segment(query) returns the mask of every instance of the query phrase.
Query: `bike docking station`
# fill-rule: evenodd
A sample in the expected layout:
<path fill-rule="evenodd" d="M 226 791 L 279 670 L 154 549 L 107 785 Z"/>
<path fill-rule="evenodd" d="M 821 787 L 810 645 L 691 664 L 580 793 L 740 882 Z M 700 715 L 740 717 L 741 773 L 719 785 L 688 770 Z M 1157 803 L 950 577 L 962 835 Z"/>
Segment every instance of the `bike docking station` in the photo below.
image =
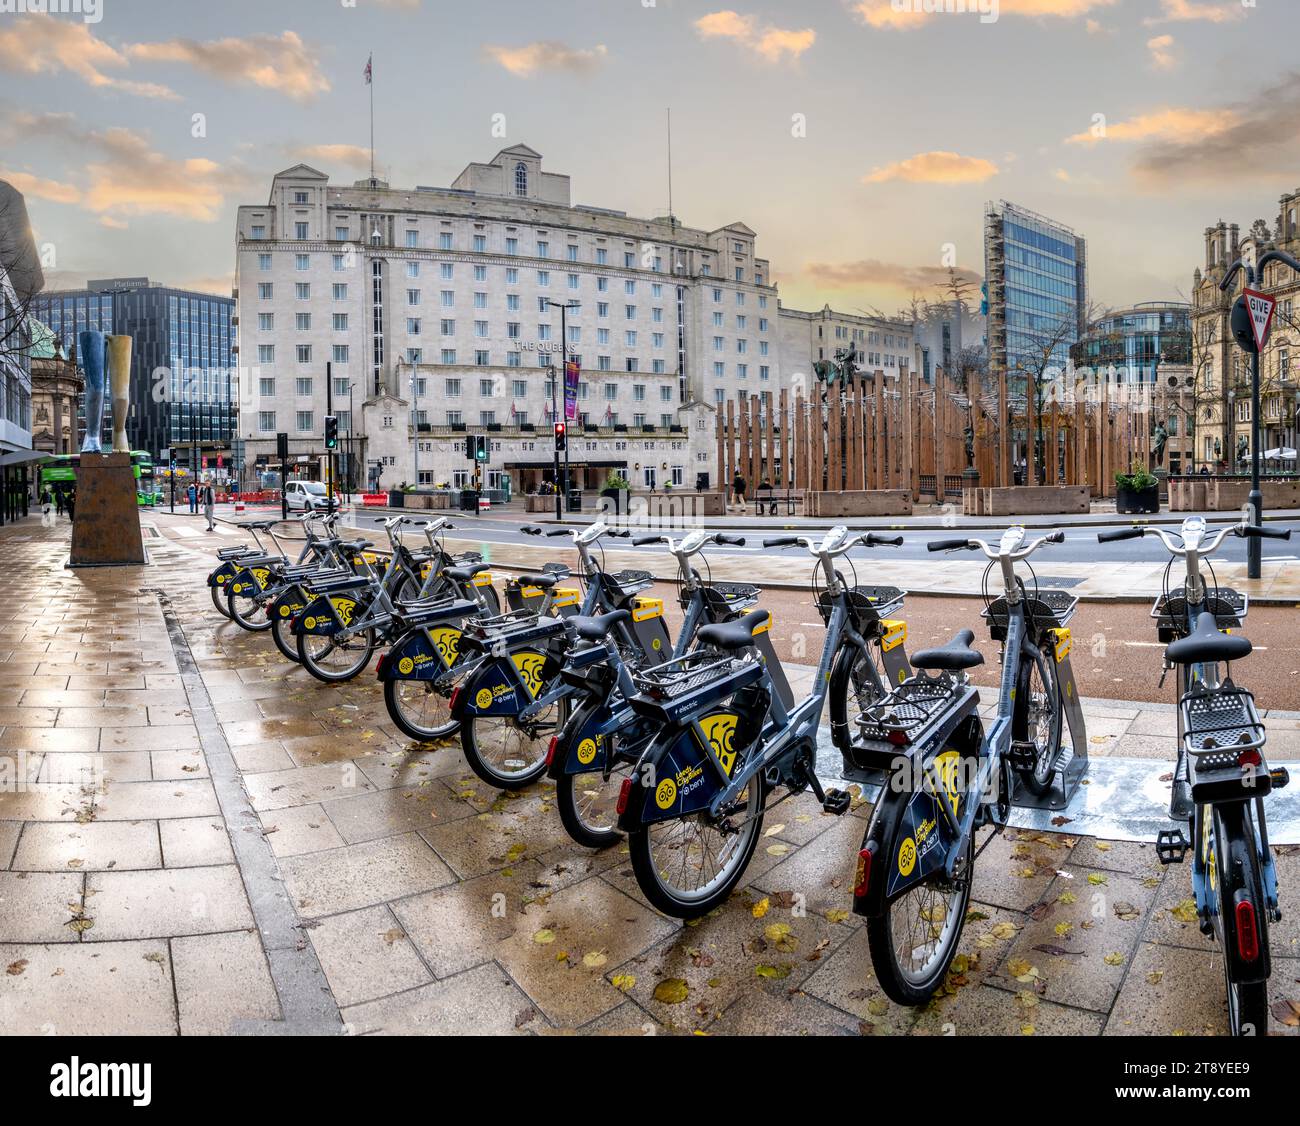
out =
<path fill-rule="evenodd" d="M 97 331 L 84 331 L 79 334 L 79 358 L 86 380 L 86 428 L 76 471 L 76 500 L 68 568 L 147 565 L 149 561 L 141 535 L 137 491 L 126 434 L 132 338 L 124 335 L 106 335 Z M 101 446 L 106 366 L 112 392 L 112 452 L 104 453 Z"/>
<path fill-rule="evenodd" d="M 1036 794 L 1022 781 L 1022 770 L 1012 770 L 1011 805 L 1015 808 L 1060 811 L 1068 806 L 1086 774 L 1088 765 L 1088 739 L 1081 705 L 1071 665 L 1072 636 L 1068 626 L 1077 606 L 1078 597 L 1062 590 L 1042 589 L 1026 595 L 1026 620 L 1047 660 L 1054 665 L 1063 718 L 1069 733 L 1069 745 L 1060 745 L 1050 786 L 1041 794 Z M 982 614 L 988 623 L 993 640 L 1005 641 L 1007 628 L 1006 600 L 1002 596 L 989 604 Z M 1010 757 L 1013 765 L 1033 766 L 1034 743 L 1013 740 Z M 1060 738 L 1064 744 L 1064 729 Z"/>

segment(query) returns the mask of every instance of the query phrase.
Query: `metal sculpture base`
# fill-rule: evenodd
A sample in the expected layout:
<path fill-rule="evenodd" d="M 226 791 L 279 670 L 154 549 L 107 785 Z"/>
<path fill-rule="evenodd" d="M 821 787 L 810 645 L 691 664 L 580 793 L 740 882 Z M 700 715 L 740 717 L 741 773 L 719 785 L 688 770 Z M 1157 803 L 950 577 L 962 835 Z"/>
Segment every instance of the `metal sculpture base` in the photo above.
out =
<path fill-rule="evenodd" d="M 137 489 L 129 453 L 97 454 L 83 452 L 76 473 L 76 495 L 69 567 L 126 566 L 146 565 L 149 561 L 143 545 L 137 500 Z"/>

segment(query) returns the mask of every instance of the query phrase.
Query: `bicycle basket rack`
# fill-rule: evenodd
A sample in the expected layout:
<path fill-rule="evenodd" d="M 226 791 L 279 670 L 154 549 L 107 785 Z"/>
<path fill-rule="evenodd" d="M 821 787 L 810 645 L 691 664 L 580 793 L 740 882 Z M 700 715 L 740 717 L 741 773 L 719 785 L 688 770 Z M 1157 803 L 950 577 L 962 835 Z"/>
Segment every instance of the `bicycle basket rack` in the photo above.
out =
<path fill-rule="evenodd" d="M 624 570 L 615 572 L 604 572 L 603 577 L 617 596 L 626 598 L 641 592 L 652 586 L 654 581 L 650 572 L 641 570 Z"/>
<path fill-rule="evenodd" d="M 1188 634 L 1186 589 L 1181 586 L 1158 598 L 1149 615 L 1156 620 L 1159 639 L 1167 644 Z M 1248 609 L 1248 596 L 1228 587 L 1209 587 L 1206 591 L 1205 605 L 1206 611 L 1215 614 L 1217 627 L 1222 630 L 1238 628 L 1242 625 Z"/>
<path fill-rule="evenodd" d="M 727 582 L 712 582 L 703 584 L 700 588 L 704 597 L 707 615 L 712 620 L 725 620 L 749 608 L 759 599 L 761 592 L 759 588 L 751 584 Z M 684 610 L 688 604 L 689 600 L 684 588 L 680 599 Z"/>
<path fill-rule="evenodd" d="M 920 674 L 898 686 L 885 697 L 867 706 L 857 719 L 860 738 L 868 743 L 886 743 L 895 754 L 899 748 L 917 745 L 940 720 L 946 718 L 957 704 L 966 702 L 967 697 L 977 698 L 977 690 L 946 672 L 933 677 Z"/>
<path fill-rule="evenodd" d="M 1236 687 L 1229 681 L 1216 690 L 1188 692 L 1179 704 L 1182 714 L 1185 748 L 1193 756 L 1202 756 L 1232 751 L 1233 762 L 1240 751 L 1262 747 L 1266 739 L 1265 729 L 1256 709 L 1252 694 L 1247 690 Z"/>
<path fill-rule="evenodd" d="M 893 586 L 873 585 L 859 585 L 849 588 L 850 607 L 859 620 L 874 621 L 896 611 L 902 604 L 907 592 Z M 817 609 L 824 622 L 828 622 L 835 602 L 824 589 L 818 594 Z"/>
<path fill-rule="evenodd" d="M 1072 617 L 1078 602 L 1078 597 L 1067 591 L 1041 588 L 1036 595 L 1027 595 L 1025 599 L 1025 617 L 1034 631 L 1039 631 L 1064 627 Z M 1009 619 L 1008 606 L 1005 596 L 1000 596 L 988 605 L 980 614 L 987 620 L 994 640 L 1005 640 Z"/>
<path fill-rule="evenodd" d="M 535 610 L 520 609 L 485 618 L 472 618 L 466 621 L 462 632 L 463 644 L 478 649 L 487 650 L 499 643 L 512 647 L 551 637 L 564 632 L 564 623 L 560 618 L 540 617 Z"/>
<path fill-rule="evenodd" d="M 756 661 L 715 655 L 704 651 L 695 651 L 652 668 L 635 671 L 631 674 L 639 693 L 630 701 L 634 711 L 668 722 L 675 722 L 692 711 L 704 708 L 731 695 L 762 677 L 762 665 Z"/>

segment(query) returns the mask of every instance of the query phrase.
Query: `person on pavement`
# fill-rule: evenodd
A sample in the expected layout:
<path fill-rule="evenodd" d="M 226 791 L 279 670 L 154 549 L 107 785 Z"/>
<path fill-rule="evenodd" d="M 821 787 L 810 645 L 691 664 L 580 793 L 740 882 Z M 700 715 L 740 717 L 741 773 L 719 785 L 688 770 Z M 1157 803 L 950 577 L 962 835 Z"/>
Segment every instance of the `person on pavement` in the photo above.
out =
<path fill-rule="evenodd" d="M 190 514 L 197 514 L 197 492 L 195 483 L 191 482 L 188 487 L 187 491 Z"/>
<path fill-rule="evenodd" d="M 743 511 L 745 504 L 746 480 L 738 471 L 733 480 L 733 494 L 736 502 Z"/>
<path fill-rule="evenodd" d="M 215 499 L 213 486 L 209 483 L 202 487 L 203 510 L 207 521 L 207 529 L 210 533 L 215 530 L 214 517 L 214 509 Z"/>
<path fill-rule="evenodd" d="M 66 498 L 66 505 L 70 521 L 75 520 L 75 508 L 76 492 L 75 487 L 68 490 Z"/>

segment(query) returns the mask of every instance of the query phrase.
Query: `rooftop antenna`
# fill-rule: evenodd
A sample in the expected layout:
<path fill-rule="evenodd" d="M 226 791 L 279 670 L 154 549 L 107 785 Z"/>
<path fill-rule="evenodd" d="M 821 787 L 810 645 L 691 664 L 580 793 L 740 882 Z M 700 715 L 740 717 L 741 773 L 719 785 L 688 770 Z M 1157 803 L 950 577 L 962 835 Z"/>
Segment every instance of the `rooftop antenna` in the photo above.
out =
<path fill-rule="evenodd" d="M 672 174 L 672 147 L 671 124 L 671 108 L 666 109 L 667 119 L 667 164 L 668 186 L 668 207 L 670 224 L 675 230 L 675 217 L 673 209 Z"/>

